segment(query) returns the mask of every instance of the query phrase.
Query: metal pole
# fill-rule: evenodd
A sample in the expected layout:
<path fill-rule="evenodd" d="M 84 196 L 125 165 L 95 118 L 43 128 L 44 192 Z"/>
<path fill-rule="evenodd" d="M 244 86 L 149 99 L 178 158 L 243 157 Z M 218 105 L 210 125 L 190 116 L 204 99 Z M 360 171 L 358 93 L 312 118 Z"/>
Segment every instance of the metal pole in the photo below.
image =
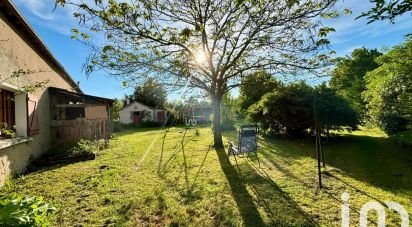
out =
<path fill-rule="evenodd" d="M 321 157 L 319 139 L 319 131 L 317 115 L 316 108 L 316 97 L 314 94 L 314 109 L 315 127 L 315 133 L 316 149 L 317 155 L 318 169 L 319 187 L 321 189 L 322 189 L 322 185 L 321 168 Z"/>
<path fill-rule="evenodd" d="M 320 132 L 319 133 L 319 138 L 318 136 L 319 144 L 319 148 L 322 160 L 323 169 L 324 168 L 326 168 L 324 153 L 322 142 L 322 136 Z"/>

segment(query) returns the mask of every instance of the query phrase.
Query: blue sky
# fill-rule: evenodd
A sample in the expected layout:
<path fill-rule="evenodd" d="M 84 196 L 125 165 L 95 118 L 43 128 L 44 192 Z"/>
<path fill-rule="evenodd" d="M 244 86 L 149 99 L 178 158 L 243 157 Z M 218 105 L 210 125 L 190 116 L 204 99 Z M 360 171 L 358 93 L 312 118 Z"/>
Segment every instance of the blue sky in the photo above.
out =
<path fill-rule="evenodd" d="M 123 89 L 120 81 L 108 76 L 103 72 L 99 72 L 93 73 L 88 79 L 82 71 L 82 66 L 88 55 L 87 49 L 79 42 L 71 39 L 70 29 L 78 26 L 72 15 L 74 9 L 67 7 L 63 9 L 58 7 L 54 12 L 54 0 L 15 0 L 13 1 L 52 52 L 70 74 L 75 81 L 80 81 L 80 87 L 85 93 L 93 95 L 111 98 L 120 98 L 131 91 Z M 361 47 L 374 48 L 380 49 L 385 46 L 390 47 L 403 41 L 406 34 L 412 33 L 412 18 L 410 13 L 397 18 L 395 25 L 385 21 L 380 21 L 367 25 L 365 19 L 353 20 L 361 12 L 366 11 L 370 8 L 369 1 L 365 0 L 347 0 L 338 2 L 337 9 L 349 8 L 353 11 L 353 15 L 343 16 L 339 18 L 326 20 L 324 24 L 335 28 L 336 32 L 331 34 L 330 38 L 332 45 L 332 49 L 336 51 L 338 55 L 349 55 L 353 49 Z"/>

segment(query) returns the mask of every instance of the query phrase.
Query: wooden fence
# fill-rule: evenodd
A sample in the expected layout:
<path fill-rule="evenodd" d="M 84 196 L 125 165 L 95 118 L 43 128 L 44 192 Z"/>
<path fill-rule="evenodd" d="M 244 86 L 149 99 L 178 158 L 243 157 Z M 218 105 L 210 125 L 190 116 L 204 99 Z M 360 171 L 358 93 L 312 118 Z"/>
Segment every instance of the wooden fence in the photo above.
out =
<path fill-rule="evenodd" d="M 73 142 L 77 141 L 81 139 L 109 139 L 111 135 L 111 127 L 109 119 L 92 119 L 78 118 L 74 120 L 52 120 L 51 124 L 52 128 L 53 141 L 58 144 L 63 143 Z"/>

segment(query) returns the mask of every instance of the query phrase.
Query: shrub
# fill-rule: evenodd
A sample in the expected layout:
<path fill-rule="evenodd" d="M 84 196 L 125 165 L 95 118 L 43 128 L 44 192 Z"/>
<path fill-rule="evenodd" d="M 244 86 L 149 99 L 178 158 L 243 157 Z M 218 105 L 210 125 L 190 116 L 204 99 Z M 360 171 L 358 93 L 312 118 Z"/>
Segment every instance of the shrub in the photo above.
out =
<path fill-rule="evenodd" d="M 13 194 L 0 198 L 0 225 L 5 226 L 49 226 L 48 216 L 56 212 L 56 208 L 50 205 L 44 201 L 42 197 L 34 197 L 26 196 L 24 197 Z"/>
<path fill-rule="evenodd" d="M 104 139 L 98 140 L 87 140 L 81 139 L 81 140 L 77 142 L 74 146 L 68 149 L 67 155 L 68 157 L 89 156 L 96 155 L 98 151 L 108 148 L 108 141 L 102 140 Z"/>
<path fill-rule="evenodd" d="M 6 123 L 0 123 L 0 136 L 6 138 L 11 138 L 15 137 L 15 126 L 11 127 Z"/>
<path fill-rule="evenodd" d="M 294 84 L 281 88 L 276 91 L 268 93 L 262 97 L 260 101 L 249 107 L 248 112 L 248 118 L 253 122 L 259 123 L 262 129 L 271 131 L 276 134 L 285 134 L 289 136 L 296 137 L 304 135 L 307 131 L 307 129 L 313 127 L 313 111 L 311 93 L 312 95 L 312 88 L 303 83 Z"/>
<path fill-rule="evenodd" d="M 123 126 L 123 124 L 119 121 L 113 121 L 113 132 L 118 132 L 122 130 Z"/>
<path fill-rule="evenodd" d="M 393 135 L 397 133 L 405 131 L 407 128 L 407 120 L 398 114 L 396 113 L 390 112 L 388 113 L 382 113 L 379 117 L 380 125 L 381 129 L 389 135 Z"/>

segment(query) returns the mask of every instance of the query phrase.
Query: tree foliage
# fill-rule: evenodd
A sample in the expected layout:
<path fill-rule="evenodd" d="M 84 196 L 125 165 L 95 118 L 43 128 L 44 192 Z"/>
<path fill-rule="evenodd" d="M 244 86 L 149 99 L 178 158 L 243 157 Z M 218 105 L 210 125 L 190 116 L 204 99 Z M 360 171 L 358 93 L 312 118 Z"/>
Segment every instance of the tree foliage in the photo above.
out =
<path fill-rule="evenodd" d="M 248 116 L 251 121 L 259 123 L 263 129 L 278 134 L 285 134 L 289 136 L 296 137 L 304 135 L 314 128 L 315 120 L 315 112 L 320 123 L 320 127 L 327 130 L 332 129 L 339 129 L 343 127 L 348 127 L 352 129 L 356 128 L 358 121 L 357 115 L 346 100 L 337 95 L 335 91 L 323 84 L 315 88 L 309 86 L 303 82 L 296 84 L 292 84 L 281 87 L 275 91 L 265 94 L 260 101 L 248 108 Z"/>
<path fill-rule="evenodd" d="M 350 57 L 346 57 L 338 59 L 337 65 L 332 72 L 332 77 L 330 83 L 332 88 L 336 90 L 338 93 L 340 95 L 350 102 L 351 106 L 359 113 L 357 114 L 363 115 L 365 111 L 365 106 L 366 104 L 363 100 L 361 94 L 365 89 L 365 80 L 364 78 L 367 72 L 375 69 L 379 66 L 375 61 L 376 58 L 382 54 L 375 49 L 369 50 L 365 48 L 360 48 L 353 51 Z"/>
<path fill-rule="evenodd" d="M 412 38 L 408 38 L 405 43 L 396 46 L 387 53 L 377 58 L 377 62 L 381 65 L 376 69 L 368 73 L 366 77 L 366 90 L 362 94 L 365 100 L 368 104 L 368 116 L 371 121 L 380 126 L 383 130 L 389 134 L 393 134 L 405 130 L 412 120 Z"/>
<path fill-rule="evenodd" d="M 145 82 L 144 81 L 143 85 L 135 87 L 135 89 L 133 95 L 133 100 L 134 100 L 149 106 L 152 107 L 163 109 L 165 107 L 167 96 L 166 90 L 162 84 L 157 82 L 154 78 L 150 78 Z"/>
<path fill-rule="evenodd" d="M 102 69 L 111 74 L 139 82 L 145 81 L 150 76 L 169 86 L 182 87 L 186 85 L 203 90 L 210 96 L 214 106 L 214 134 L 215 146 L 223 147 L 220 126 L 220 103 L 225 93 L 241 84 L 240 78 L 245 75 L 252 75 L 256 71 L 266 70 L 273 73 L 294 74 L 301 70 L 314 72 L 324 64 L 328 57 L 323 47 L 329 44 L 326 35 L 334 30 L 321 27 L 320 18 L 330 16 L 335 0 L 275 1 L 238 1 L 224 0 L 220 1 L 206 0 L 181 1 L 175 0 L 147 0 L 118 2 L 114 0 L 97 0 L 90 3 L 80 0 L 56 0 L 61 5 L 71 4 L 79 8 L 74 14 L 80 24 L 105 37 L 102 43 L 94 42 L 89 38 L 96 36 L 83 33 L 77 29 L 73 30 L 74 36 L 84 41 L 93 50 L 86 66 L 86 73 Z"/>
<path fill-rule="evenodd" d="M 249 107 L 248 112 L 249 119 L 254 122 L 259 122 L 263 130 L 268 130 L 275 133 L 283 133 L 295 137 L 303 135 L 307 129 L 312 127 L 314 122 L 313 114 L 312 99 L 311 95 L 312 91 L 311 87 L 303 83 L 293 84 L 286 86 L 281 89 L 265 94 L 259 102 Z"/>
<path fill-rule="evenodd" d="M 344 127 L 348 128 L 352 130 L 356 129 L 359 122 L 359 116 L 349 103 L 349 102 L 337 94 L 336 91 L 326 86 L 326 84 L 321 84 L 314 89 L 315 97 L 314 103 L 316 110 L 317 116 L 322 127 L 327 130 L 333 129 L 338 130 Z"/>
<path fill-rule="evenodd" d="M 120 118 L 120 111 L 123 107 L 123 102 L 120 100 L 116 98 L 115 97 L 113 104 L 113 106 L 111 110 L 112 119 L 115 120 L 119 120 Z"/>
<path fill-rule="evenodd" d="M 246 111 L 250 106 L 257 102 L 267 93 L 275 91 L 279 86 L 280 82 L 276 80 L 273 76 L 264 71 L 259 71 L 250 76 L 246 77 L 242 79 L 242 84 L 240 88 L 239 106 L 242 111 Z"/>
<path fill-rule="evenodd" d="M 222 111 L 221 118 L 222 126 L 222 130 L 233 130 L 235 129 L 234 125 L 237 117 L 237 109 L 239 105 L 236 98 L 234 98 L 229 94 L 231 93 L 227 93 L 223 96 L 222 103 Z"/>
<path fill-rule="evenodd" d="M 49 218 L 52 214 L 56 213 L 57 209 L 44 201 L 42 197 L 24 196 L 24 197 L 13 193 L 0 198 L 0 225 L 5 226 L 50 226 Z"/>
<path fill-rule="evenodd" d="M 368 21 L 368 24 L 373 22 L 377 20 L 388 20 L 392 23 L 394 23 L 396 17 L 408 12 L 412 10 L 412 1 L 410 0 L 391 0 L 387 1 L 383 0 L 370 0 L 371 3 L 375 6 L 369 10 L 370 11 L 364 12 L 358 17 L 357 18 L 363 17 L 367 17 Z"/>

